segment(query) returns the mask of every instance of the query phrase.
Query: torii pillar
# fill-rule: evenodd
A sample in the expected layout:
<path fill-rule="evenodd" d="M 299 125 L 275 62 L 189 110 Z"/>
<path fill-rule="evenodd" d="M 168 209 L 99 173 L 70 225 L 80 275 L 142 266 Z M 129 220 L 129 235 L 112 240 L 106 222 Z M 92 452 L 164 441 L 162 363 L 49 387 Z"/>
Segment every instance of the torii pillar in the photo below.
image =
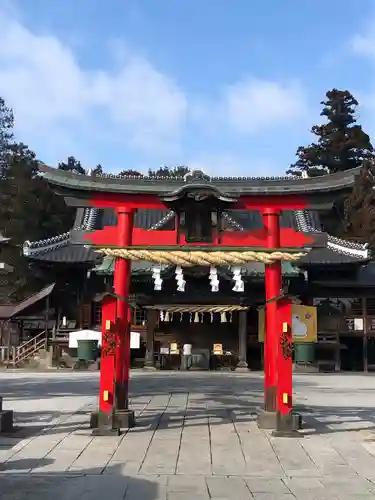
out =
<path fill-rule="evenodd" d="M 100 382 L 99 411 L 92 414 L 90 427 L 94 428 L 93 434 L 104 435 L 110 433 L 120 433 L 121 429 L 125 429 L 135 426 L 134 412 L 128 408 L 128 392 L 130 369 L 130 341 L 131 309 L 128 301 L 131 279 L 131 263 L 130 259 L 116 258 L 114 278 L 114 287 L 115 295 L 110 295 L 104 298 L 102 309 L 102 351 L 100 371 Z M 117 240 L 118 247 L 129 247 L 132 243 L 134 210 L 123 207 L 118 207 Z"/>
<path fill-rule="evenodd" d="M 292 414 L 292 339 L 291 326 L 292 322 L 291 303 L 290 299 L 282 296 L 282 262 L 278 260 L 270 264 L 265 264 L 265 296 L 266 300 L 265 321 L 264 356 L 264 407 L 258 416 L 258 424 L 259 428 L 278 430 L 284 435 L 291 434 L 295 430 L 299 429 L 301 425 L 300 416 Z M 271 249 L 280 249 L 280 209 L 269 207 L 262 210 L 264 226 L 267 232 L 267 247 Z"/>

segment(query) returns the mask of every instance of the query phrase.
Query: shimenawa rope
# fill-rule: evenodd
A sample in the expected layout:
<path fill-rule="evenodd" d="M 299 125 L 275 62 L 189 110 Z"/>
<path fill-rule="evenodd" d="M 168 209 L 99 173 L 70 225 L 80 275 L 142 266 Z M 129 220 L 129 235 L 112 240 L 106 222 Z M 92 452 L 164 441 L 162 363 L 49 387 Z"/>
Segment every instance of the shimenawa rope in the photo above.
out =
<path fill-rule="evenodd" d="M 153 262 L 157 264 L 178 265 L 182 267 L 186 267 L 199 265 L 202 266 L 239 265 L 243 265 L 254 260 L 266 264 L 270 264 L 278 260 L 291 261 L 298 261 L 305 253 L 292 253 L 280 251 L 275 251 L 270 253 L 259 251 L 215 251 L 211 252 L 207 251 L 180 251 L 176 250 L 168 251 L 146 250 L 135 250 L 116 248 L 103 248 L 96 250 L 107 256 L 133 260 L 145 260 Z"/>

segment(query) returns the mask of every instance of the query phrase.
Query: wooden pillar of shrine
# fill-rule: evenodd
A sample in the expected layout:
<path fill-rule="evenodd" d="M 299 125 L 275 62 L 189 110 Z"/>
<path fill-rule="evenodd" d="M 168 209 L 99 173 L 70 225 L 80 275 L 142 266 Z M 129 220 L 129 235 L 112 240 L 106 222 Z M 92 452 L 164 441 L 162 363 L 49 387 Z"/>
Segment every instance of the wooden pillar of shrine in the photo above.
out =
<path fill-rule="evenodd" d="M 244 372 L 248 372 L 247 353 L 247 310 L 239 311 L 238 316 L 238 334 L 239 338 L 238 355 L 238 362 L 235 371 Z"/>
<path fill-rule="evenodd" d="M 146 338 L 146 351 L 144 369 L 149 370 L 155 370 L 154 341 L 155 334 L 155 330 L 158 320 L 158 316 L 159 312 L 157 310 L 149 309 L 147 311 L 147 329 L 146 333 L 147 337 Z"/>

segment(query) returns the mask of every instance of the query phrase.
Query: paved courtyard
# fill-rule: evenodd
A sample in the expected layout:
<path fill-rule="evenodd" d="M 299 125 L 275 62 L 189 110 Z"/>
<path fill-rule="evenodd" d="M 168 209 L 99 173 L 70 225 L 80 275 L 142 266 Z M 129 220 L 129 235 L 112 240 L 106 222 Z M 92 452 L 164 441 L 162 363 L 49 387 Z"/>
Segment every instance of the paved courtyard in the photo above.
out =
<path fill-rule="evenodd" d="M 302 499 L 357 500 L 375 497 L 375 377 L 360 375 L 296 375 L 294 386 L 296 407 L 303 413 L 305 428 L 301 439 L 274 438 L 257 428 L 254 418 L 256 410 L 262 403 L 262 378 L 260 374 L 204 373 L 153 373 L 133 372 L 131 384 L 132 405 L 137 415 L 137 426 L 121 437 L 92 437 L 87 426 L 89 412 L 95 407 L 99 374 L 72 372 L 34 373 L 20 371 L 1 371 L 0 376 L 0 392 L 4 397 L 4 408 L 14 408 L 19 430 L 10 437 L 0 437 L 0 500 L 104 500 L 193 500 Z"/>

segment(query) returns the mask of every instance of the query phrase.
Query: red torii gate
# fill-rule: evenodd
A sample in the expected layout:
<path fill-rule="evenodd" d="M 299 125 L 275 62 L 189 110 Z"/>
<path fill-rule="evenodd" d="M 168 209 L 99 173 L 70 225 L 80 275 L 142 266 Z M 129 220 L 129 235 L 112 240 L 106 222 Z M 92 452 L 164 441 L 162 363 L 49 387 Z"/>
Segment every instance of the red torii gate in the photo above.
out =
<path fill-rule="evenodd" d="M 320 206 L 329 207 L 332 199 L 332 190 L 343 188 L 354 180 L 336 174 L 315 179 L 246 179 L 212 179 L 199 172 L 179 181 L 164 179 L 124 179 L 92 178 L 66 173 L 42 166 L 45 178 L 62 192 L 68 205 L 79 207 L 110 208 L 117 212 L 117 225 L 98 230 L 81 232 L 75 231 L 72 237 L 74 243 L 92 245 L 115 256 L 114 292 L 116 298 L 109 296 L 104 299 L 102 319 L 102 357 L 100 375 L 100 387 L 99 410 L 92 416 L 91 424 L 100 433 L 112 429 L 128 428 L 134 425 L 134 413 L 128 408 L 128 392 L 130 361 L 130 307 L 128 302 L 131 277 L 131 262 L 128 257 L 138 253 L 186 251 L 192 255 L 196 252 L 242 252 L 246 253 L 259 252 L 273 257 L 265 263 L 266 327 L 264 349 L 264 410 L 259 416 L 259 426 L 287 432 L 297 429 L 301 423 L 292 415 L 292 375 L 291 300 L 281 294 L 282 284 L 282 273 L 281 262 L 286 256 L 309 250 L 314 246 L 325 246 L 327 238 L 324 233 L 302 233 L 290 228 L 280 228 L 280 215 L 282 211 L 302 210 L 313 208 L 312 199 Z M 174 208 L 179 215 L 180 200 L 184 199 L 185 217 L 201 200 L 213 198 L 218 215 L 224 206 L 234 210 L 257 210 L 262 214 L 263 228 L 251 231 L 228 232 L 219 228 L 213 232 L 210 242 L 191 242 L 181 230 L 179 216 L 174 230 L 151 231 L 134 227 L 134 215 L 137 209 L 157 209 Z"/>
<path fill-rule="evenodd" d="M 119 257 L 116 261 L 114 280 L 114 290 L 118 299 L 108 298 L 104 301 L 102 314 L 103 350 L 100 383 L 100 400 L 98 417 L 92 420 L 101 432 L 107 427 L 109 419 L 113 417 L 113 409 L 115 404 L 115 417 L 111 424 L 117 429 L 131 427 L 134 423 L 134 414 L 128 407 L 128 401 L 130 330 L 128 297 L 131 277 L 130 260 Z M 291 303 L 289 299 L 281 296 L 282 280 L 281 259 L 266 265 L 265 278 L 266 300 L 266 320 L 264 380 L 264 412 L 260 415 L 259 422 L 262 427 L 271 428 L 278 428 L 284 432 L 294 430 L 299 426 L 292 416 L 292 374 Z M 117 226 L 95 231 L 85 235 L 86 242 L 101 247 L 165 249 L 197 248 L 203 245 L 187 243 L 183 234 L 178 234 L 178 229 L 158 231 L 151 231 L 132 227 L 136 207 L 149 208 L 160 208 L 165 206 L 159 200 L 144 196 L 123 196 L 95 195 L 90 202 L 93 207 L 113 207 L 119 216 Z M 263 199 L 241 198 L 240 208 L 261 210 L 265 228 L 249 232 L 222 232 L 220 242 L 218 236 L 214 242 L 206 247 L 241 249 L 250 247 L 269 251 L 302 249 L 316 244 L 316 235 L 307 235 L 289 228 L 281 229 L 279 219 L 282 210 L 306 208 L 306 203 L 296 197 Z M 117 348 L 110 348 L 109 343 L 113 336 L 117 338 Z M 275 423 L 279 414 L 279 425 Z"/>

